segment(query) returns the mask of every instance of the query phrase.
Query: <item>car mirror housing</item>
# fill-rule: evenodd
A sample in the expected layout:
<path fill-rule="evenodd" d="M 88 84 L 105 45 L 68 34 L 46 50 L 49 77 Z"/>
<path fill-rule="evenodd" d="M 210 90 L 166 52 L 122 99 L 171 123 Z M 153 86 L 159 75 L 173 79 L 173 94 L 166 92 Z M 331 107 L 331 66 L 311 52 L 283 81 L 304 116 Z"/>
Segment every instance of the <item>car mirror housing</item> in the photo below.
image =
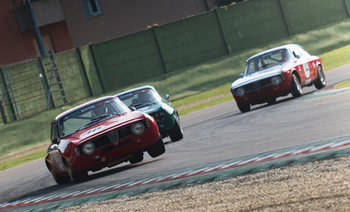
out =
<path fill-rule="evenodd" d="M 53 138 L 51 142 L 54 144 L 57 144 L 58 142 L 58 138 L 56 137 L 57 138 Z"/>
<path fill-rule="evenodd" d="M 245 73 L 240 73 L 239 76 L 239 78 L 243 78 L 244 74 Z"/>
<path fill-rule="evenodd" d="M 167 94 L 163 97 L 168 101 L 170 100 L 170 96 L 171 95 Z"/>
<path fill-rule="evenodd" d="M 131 112 L 132 111 L 136 111 L 136 108 L 134 107 L 130 107 Z"/>

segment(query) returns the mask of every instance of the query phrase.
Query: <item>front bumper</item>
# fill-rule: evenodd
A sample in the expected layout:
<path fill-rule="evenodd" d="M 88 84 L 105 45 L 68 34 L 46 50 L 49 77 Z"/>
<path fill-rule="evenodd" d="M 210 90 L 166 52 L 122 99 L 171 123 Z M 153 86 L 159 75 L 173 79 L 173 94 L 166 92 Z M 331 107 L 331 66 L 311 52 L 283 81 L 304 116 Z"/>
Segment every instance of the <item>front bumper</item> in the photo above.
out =
<path fill-rule="evenodd" d="M 97 147 L 93 154 L 89 155 L 85 154 L 77 148 L 78 150 L 75 151 L 74 156 L 70 162 L 73 169 L 77 171 L 96 171 L 101 169 L 105 167 L 111 167 L 123 162 L 127 161 L 131 158 L 133 154 L 141 152 L 147 151 L 148 148 L 154 144 L 161 138 L 157 129 L 155 125 L 151 125 L 143 134 L 138 136 L 133 134 L 123 138 L 119 140 L 117 144 L 114 144 L 106 140 L 108 139 L 103 137 L 99 138 L 102 145 Z"/>
<path fill-rule="evenodd" d="M 291 82 L 291 78 L 288 76 L 283 75 L 283 79 L 281 83 L 278 85 L 267 84 L 260 87 L 256 86 L 257 87 L 251 88 L 254 86 L 252 82 L 250 86 L 249 84 L 250 90 L 246 92 L 243 96 L 238 96 L 234 94 L 233 90 L 231 90 L 231 92 L 237 104 L 246 105 L 252 105 L 264 103 L 269 101 L 270 100 L 278 97 L 287 95 L 290 91 Z"/>

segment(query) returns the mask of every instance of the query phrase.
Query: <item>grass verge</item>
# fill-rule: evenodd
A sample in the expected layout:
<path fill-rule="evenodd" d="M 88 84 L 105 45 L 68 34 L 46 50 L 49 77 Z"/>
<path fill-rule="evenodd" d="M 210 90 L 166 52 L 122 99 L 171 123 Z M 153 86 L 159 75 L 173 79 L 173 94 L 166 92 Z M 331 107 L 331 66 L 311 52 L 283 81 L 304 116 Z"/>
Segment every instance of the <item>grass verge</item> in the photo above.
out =
<path fill-rule="evenodd" d="M 350 81 L 346 81 L 341 83 L 340 83 L 335 86 L 337 88 L 346 87 L 350 87 Z"/>
<path fill-rule="evenodd" d="M 17 166 L 24 163 L 44 157 L 46 153 L 46 148 L 44 148 L 31 153 L 22 155 L 15 158 L 9 160 L 5 160 L 1 162 L 0 163 L 0 171 L 13 167 Z"/>

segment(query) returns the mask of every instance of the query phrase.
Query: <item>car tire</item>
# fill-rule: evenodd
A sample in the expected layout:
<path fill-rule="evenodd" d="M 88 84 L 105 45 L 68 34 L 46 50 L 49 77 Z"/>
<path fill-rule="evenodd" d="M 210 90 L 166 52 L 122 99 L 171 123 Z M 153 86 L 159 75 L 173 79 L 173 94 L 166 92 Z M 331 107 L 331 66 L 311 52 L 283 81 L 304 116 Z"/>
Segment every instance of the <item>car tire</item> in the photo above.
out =
<path fill-rule="evenodd" d="M 87 172 L 79 172 L 73 169 L 68 162 L 65 161 L 65 165 L 66 165 L 70 181 L 75 183 L 80 182 L 87 178 L 88 175 Z"/>
<path fill-rule="evenodd" d="M 150 147 L 149 147 L 147 151 L 149 155 L 153 158 L 158 156 L 164 153 L 165 152 L 165 148 L 162 138 L 160 137 L 158 141 Z"/>
<path fill-rule="evenodd" d="M 60 184 L 65 184 L 69 182 L 69 178 L 56 172 L 53 167 L 50 166 L 49 168 L 50 172 L 52 175 L 57 184 L 62 185 Z"/>
<path fill-rule="evenodd" d="M 290 89 L 291 93 L 294 98 L 302 96 L 303 92 L 301 84 L 299 79 L 297 75 L 293 73 L 292 76 L 291 88 Z"/>
<path fill-rule="evenodd" d="M 317 80 L 315 81 L 314 85 L 317 89 L 321 89 L 325 87 L 326 85 L 326 80 L 325 75 L 323 69 L 321 65 L 319 65 L 318 68 L 317 72 L 318 74 Z"/>
<path fill-rule="evenodd" d="M 143 159 L 143 152 L 139 152 L 139 153 L 134 154 L 130 160 L 128 161 L 132 164 L 134 164 L 142 161 Z"/>
<path fill-rule="evenodd" d="M 250 111 L 251 108 L 249 104 L 245 105 L 247 104 L 237 104 L 238 107 L 241 112 L 244 113 Z"/>
<path fill-rule="evenodd" d="M 169 136 L 172 142 L 175 142 L 181 140 L 183 137 L 183 131 L 177 119 L 175 117 L 175 123 L 173 129 L 169 132 Z"/>
<path fill-rule="evenodd" d="M 276 98 L 271 98 L 266 102 L 270 105 L 271 105 L 276 103 Z"/>

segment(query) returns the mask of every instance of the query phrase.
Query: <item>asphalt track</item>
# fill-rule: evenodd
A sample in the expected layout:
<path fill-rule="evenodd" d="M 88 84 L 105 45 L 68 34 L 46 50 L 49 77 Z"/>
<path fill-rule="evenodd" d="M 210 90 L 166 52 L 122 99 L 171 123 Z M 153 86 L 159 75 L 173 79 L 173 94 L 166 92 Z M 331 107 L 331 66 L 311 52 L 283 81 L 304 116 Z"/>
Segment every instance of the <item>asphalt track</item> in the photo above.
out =
<path fill-rule="evenodd" d="M 147 156 L 142 163 L 134 165 L 122 164 L 114 168 L 95 173 L 91 173 L 87 181 L 81 183 L 61 186 L 56 185 L 50 174 L 47 170 L 42 159 L 0 172 L 0 206 L 6 206 L 6 202 L 12 202 L 30 199 L 29 203 L 40 202 L 40 198 L 51 195 L 51 201 L 55 198 L 54 194 L 69 197 L 72 192 L 76 192 L 74 198 L 82 194 L 88 195 L 96 193 L 93 188 L 98 188 L 103 191 L 107 191 L 127 186 L 134 186 L 141 183 L 129 180 L 142 179 L 142 184 L 150 184 L 156 180 L 160 183 L 165 181 L 158 180 L 170 173 L 174 176 L 169 180 L 176 180 L 187 177 L 208 174 L 208 170 L 222 171 L 223 175 L 215 176 L 215 179 L 227 175 L 225 171 L 238 165 L 242 167 L 253 163 L 269 161 L 276 156 L 276 151 L 284 154 L 285 158 L 293 153 L 307 149 L 308 153 L 318 152 L 322 150 L 329 151 L 338 151 L 338 147 L 347 142 L 350 134 L 350 127 L 348 123 L 350 119 L 350 89 L 336 90 L 332 89 L 333 85 L 346 80 L 350 80 L 350 64 L 326 72 L 328 83 L 327 88 L 317 91 L 314 87 L 304 88 L 304 97 L 294 99 L 290 96 L 278 99 L 277 103 L 269 106 L 263 105 L 254 106 L 252 111 L 241 115 L 233 101 L 228 102 L 181 117 L 185 135 L 184 139 L 175 143 L 167 143 L 166 148 L 166 154 L 154 160 Z M 63 201 L 67 199 L 63 198 L 56 201 Z M 33 197 L 39 197 L 34 202 Z M 155 179 L 149 176 L 158 176 Z"/>

